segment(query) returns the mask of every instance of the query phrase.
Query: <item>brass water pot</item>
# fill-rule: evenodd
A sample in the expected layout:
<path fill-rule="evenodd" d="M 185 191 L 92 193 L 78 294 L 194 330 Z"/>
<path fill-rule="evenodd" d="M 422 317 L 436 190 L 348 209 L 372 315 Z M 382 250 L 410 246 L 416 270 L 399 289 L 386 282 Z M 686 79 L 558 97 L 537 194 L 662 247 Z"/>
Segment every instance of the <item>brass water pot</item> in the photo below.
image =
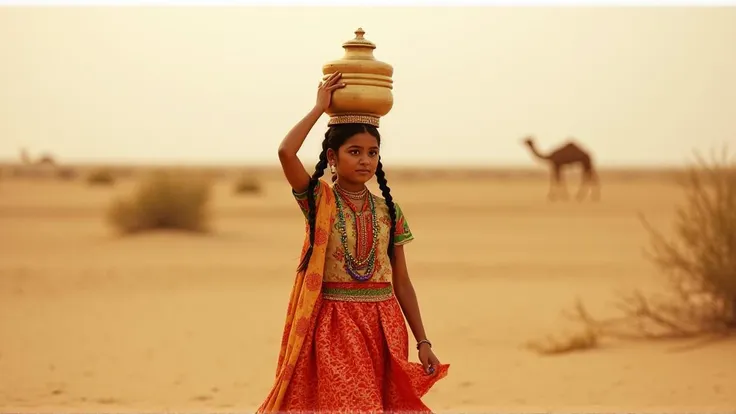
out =
<path fill-rule="evenodd" d="M 338 72 L 342 73 L 341 81 L 347 86 L 338 89 L 333 92 L 331 104 L 326 113 L 331 117 L 328 125 L 357 122 L 370 124 L 377 127 L 381 117 L 389 113 L 393 106 L 393 96 L 392 92 L 393 84 L 393 67 L 389 64 L 375 59 L 373 52 L 376 47 L 374 43 L 364 38 L 365 33 L 361 27 L 355 31 L 355 38 L 346 42 L 341 46 L 346 50 L 342 59 L 329 62 L 322 66 L 323 80 L 333 73 Z"/>

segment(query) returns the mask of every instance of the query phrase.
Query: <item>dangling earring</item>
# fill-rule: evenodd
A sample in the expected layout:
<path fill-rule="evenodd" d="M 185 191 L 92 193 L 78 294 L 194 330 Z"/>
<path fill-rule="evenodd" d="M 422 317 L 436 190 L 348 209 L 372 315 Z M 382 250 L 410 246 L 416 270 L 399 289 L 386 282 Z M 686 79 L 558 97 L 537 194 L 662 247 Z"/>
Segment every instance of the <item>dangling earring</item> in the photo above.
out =
<path fill-rule="evenodd" d="M 334 165 L 332 164 L 330 164 L 330 170 L 332 175 L 331 179 L 334 184 L 337 180 L 336 169 Z"/>

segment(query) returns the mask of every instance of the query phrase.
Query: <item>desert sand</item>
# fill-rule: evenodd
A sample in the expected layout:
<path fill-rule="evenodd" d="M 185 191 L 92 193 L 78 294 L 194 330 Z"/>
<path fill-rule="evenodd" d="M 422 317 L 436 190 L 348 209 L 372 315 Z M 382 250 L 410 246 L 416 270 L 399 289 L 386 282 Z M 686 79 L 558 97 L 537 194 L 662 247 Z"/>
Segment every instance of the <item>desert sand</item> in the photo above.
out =
<path fill-rule="evenodd" d="M 2 178 L 0 184 L 0 412 L 134 412 L 167 410 L 193 412 L 252 412 L 265 397 L 273 380 L 286 306 L 302 238 L 303 220 L 285 182 L 276 173 L 264 178 L 265 193 L 253 196 L 235 196 L 230 178 L 217 181 L 212 204 L 213 233 L 207 236 L 165 232 L 128 237 L 116 236 L 104 221 L 105 209 L 115 196 L 129 192 L 135 181 L 129 178 L 111 187 L 90 187 L 83 181 Z M 547 357 L 524 348 L 526 341 L 575 328 L 560 315 L 579 296 L 597 316 L 614 315 L 616 292 L 637 287 L 652 292 L 664 289 L 665 279 L 643 254 L 649 238 L 637 215 L 640 211 L 659 229 L 668 230 L 682 193 L 673 181 L 658 175 L 604 174 L 601 202 L 548 203 L 545 198 L 548 180 L 544 174 L 509 178 L 505 174 L 425 178 L 388 174 L 395 199 L 400 202 L 417 240 L 405 248 L 427 331 L 440 361 L 452 364 L 449 374 L 424 399 L 436 412 L 609 411 L 635 410 L 639 412 L 732 411 L 736 406 L 735 342 L 729 340 L 695 347 L 681 341 L 633 342 L 604 340 L 598 349 Z"/>

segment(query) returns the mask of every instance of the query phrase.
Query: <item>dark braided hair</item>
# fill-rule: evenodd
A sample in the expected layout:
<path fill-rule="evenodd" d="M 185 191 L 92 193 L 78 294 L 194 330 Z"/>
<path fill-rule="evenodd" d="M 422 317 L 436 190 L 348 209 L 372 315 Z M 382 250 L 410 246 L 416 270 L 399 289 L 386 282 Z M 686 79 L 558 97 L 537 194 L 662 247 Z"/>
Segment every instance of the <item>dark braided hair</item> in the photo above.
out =
<path fill-rule="evenodd" d="M 339 149 L 348 139 L 357 134 L 366 132 L 375 137 L 380 147 L 381 138 L 377 128 L 365 124 L 351 123 L 330 126 L 326 132 L 322 145 L 322 150 L 319 156 L 319 160 L 315 167 L 315 171 L 310 180 L 307 192 L 308 215 L 307 219 L 309 227 L 309 246 L 297 271 L 306 270 L 313 251 L 316 229 L 316 209 L 315 190 L 328 164 L 327 153 L 330 148 L 336 153 Z M 393 259 L 393 238 L 395 233 L 396 217 L 396 211 L 385 176 L 380 158 L 376 172 L 376 177 L 389 210 L 391 225 L 388 252 L 389 257 Z M 333 182 L 337 177 L 333 175 Z"/>
<path fill-rule="evenodd" d="M 379 155 L 379 160 L 375 175 L 385 201 L 388 208 L 391 221 L 391 225 L 389 234 L 388 253 L 389 259 L 393 259 L 394 247 L 394 242 L 393 244 L 396 228 L 396 210 L 390 190 L 385 177 L 385 173 L 383 170 L 383 166 Z"/>

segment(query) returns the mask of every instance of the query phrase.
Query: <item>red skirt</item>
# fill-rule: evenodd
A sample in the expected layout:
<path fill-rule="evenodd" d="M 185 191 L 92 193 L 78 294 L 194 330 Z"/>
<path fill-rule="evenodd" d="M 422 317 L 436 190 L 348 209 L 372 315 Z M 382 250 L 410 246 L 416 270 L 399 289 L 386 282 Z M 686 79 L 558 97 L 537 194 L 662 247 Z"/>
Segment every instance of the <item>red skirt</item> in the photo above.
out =
<path fill-rule="evenodd" d="M 317 316 L 313 321 L 296 365 L 280 411 L 285 412 L 305 411 L 314 412 L 346 411 L 381 412 L 432 412 L 421 399 L 438 380 L 446 376 L 449 366 L 445 364 L 435 367 L 435 374 L 427 374 L 420 363 L 408 362 L 408 333 L 401 308 L 394 296 L 386 300 L 372 302 L 328 300 L 321 295 L 317 301 L 315 309 Z"/>

